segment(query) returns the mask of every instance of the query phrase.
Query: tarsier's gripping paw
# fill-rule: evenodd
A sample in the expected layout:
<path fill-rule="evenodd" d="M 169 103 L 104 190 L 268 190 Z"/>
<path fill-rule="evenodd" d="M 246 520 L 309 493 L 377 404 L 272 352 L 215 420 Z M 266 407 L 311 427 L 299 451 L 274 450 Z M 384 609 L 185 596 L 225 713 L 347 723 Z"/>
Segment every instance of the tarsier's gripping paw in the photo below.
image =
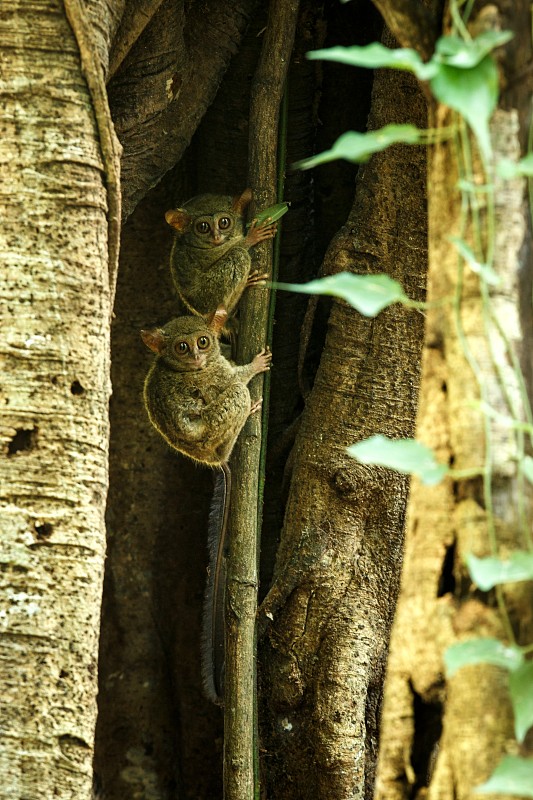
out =
<path fill-rule="evenodd" d="M 269 273 L 265 273 L 259 274 L 259 270 L 255 270 L 251 272 L 247 280 L 247 287 L 254 286 L 259 286 L 264 285 L 266 281 L 269 277 Z"/>
<path fill-rule="evenodd" d="M 250 415 L 254 414 L 255 413 L 261 409 L 262 405 L 262 398 L 253 403 L 250 409 Z"/>
<path fill-rule="evenodd" d="M 257 225 L 257 220 L 254 218 L 250 226 L 246 239 L 249 246 L 253 246 L 261 242 L 272 238 L 276 235 L 277 229 L 277 224 L 273 223 L 263 222 L 259 228 Z"/>
<path fill-rule="evenodd" d="M 255 356 L 253 363 L 257 373 L 268 371 L 270 369 L 272 360 L 272 354 L 270 348 L 266 347 Z"/>

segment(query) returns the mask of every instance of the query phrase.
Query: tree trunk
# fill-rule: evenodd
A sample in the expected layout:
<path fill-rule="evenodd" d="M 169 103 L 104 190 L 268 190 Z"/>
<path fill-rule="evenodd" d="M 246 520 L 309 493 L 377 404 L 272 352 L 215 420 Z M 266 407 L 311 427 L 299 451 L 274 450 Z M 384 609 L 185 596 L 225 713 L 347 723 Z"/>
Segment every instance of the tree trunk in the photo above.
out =
<path fill-rule="evenodd" d="M 0 47 L 5 55 L 0 89 L 3 112 L 0 158 L 2 165 L 2 314 L 5 332 L 2 338 L 2 426 L 3 457 L 1 464 L 3 553 L 0 658 L 2 753 L 0 764 L 1 797 L 81 799 L 91 796 L 93 743 L 96 712 L 98 631 L 105 546 L 104 512 L 107 489 L 110 286 L 108 271 L 108 209 L 100 137 L 88 88 L 80 68 L 79 47 L 60 3 L 52 2 L 5 2 L 0 25 Z"/>
<path fill-rule="evenodd" d="M 163 212 L 200 192 L 241 192 L 246 186 L 250 86 L 262 44 L 268 6 L 252 0 L 192 3 L 181 0 L 40 0 L 1 2 L 0 42 L 6 55 L 0 85 L 4 111 L 0 153 L 2 164 L 2 317 L 2 515 L 4 543 L 0 660 L 4 746 L 0 759 L 0 797 L 88 799 L 91 789 L 98 621 L 104 553 L 104 512 L 108 471 L 109 321 L 114 291 L 114 243 L 119 222 L 116 158 L 103 83 L 106 74 L 111 108 L 124 150 L 124 229 L 113 335 L 108 546 L 99 669 L 100 689 L 95 767 L 104 800 L 214 798 L 222 796 L 222 714 L 201 695 L 200 622 L 207 560 L 206 531 L 213 475 L 171 452 L 150 428 L 142 403 L 142 383 L 150 362 L 138 329 L 165 322 L 178 312 L 167 263 L 172 239 Z M 370 322 L 342 303 L 319 302 L 279 292 L 276 316 L 262 557 L 259 673 L 262 792 L 272 800 L 370 798 L 373 793 L 379 717 L 389 631 L 399 580 L 408 480 L 387 470 L 360 466 L 346 456 L 346 446 L 375 432 L 408 437 L 413 431 L 424 316 L 395 305 Z M 402 597 L 395 627 L 384 721 L 378 797 L 459 800 L 490 772 L 501 752 L 515 746 L 505 676 L 494 668 L 468 667 L 445 683 L 441 656 L 446 645 L 480 633 L 506 636 L 494 596 L 474 589 L 461 560 L 467 551 L 486 555 L 491 506 L 500 552 L 517 547 L 520 482 L 508 435 L 491 420 L 492 487 L 478 477 L 445 482 L 430 490 L 413 483 Z M 354 166 L 340 161 L 306 173 L 290 169 L 293 161 L 330 146 L 346 128 L 366 129 L 372 72 L 306 60 L 305 52 L 316 47 L 373 41 L 379 17 L 372 4 L 301 0 L 289 80 L 288 160 L 280 280 L 304 281 L 322 271 L 389 272 L 415 300 L 423 297 L 426 253 L 425 164 L 423 149 L 400 147 L 381 153 L 359 169 L 354 201 Z M 460 312 L 494 408 L 505 413 L 517 394 L 507 355 L 521 360 L 528 387 L 532 380 L 531 268 L 523 188 L 518 180 L 496 190 L 496 266 L 506 289 L 491 295 L 512 348 L 492 330 L 503 389 L 483 339 L 485 321 L 477 307 L 477 277 L 465 270 Z M 487 457 L 483 425 L 466 401 L 479 399 L 448 305 L 429 311 L 418 434 L 455 468 L 478 467 Z M 503 0 L 498 20 L 490 3 L 482 23 L 516 31 L 500 60 L 505 90 L 494 124 L 494 147 L 503 156 L 524 152 L 531 54 L 528 5 Z M 430 185 L 431 259 L 430 300 L 457 290 L 457 253 L 446 236 L 459 230 L 455 163 L 449 141 L 431 150 Z M 399 42 L 429 56 L 443 24 L 436 2 L 374 1 Z M 421 92 L 404 72 L 377 72 L 369 124 L 375 128 L 390 122 L 426 123 Z M 531 593 L 525 583 L 502 591 L 519 642 L 531 641 Z M 444 128 L 448 116 L 438 107 L 434 124 Z"/>
<path fill-rule="evenodd" d="M 407 478 L 354 464 L 344 449 L 350 444 L 379 431 L 397 437 L 413 433 L 423 318 L 396 305 L 372 321 L 365 320 L 345 304 L 335 303 L 330 317 L 327 338 L 315 383 L 306 405 L 296 443 L 290 491 L 272 588 L 263 605 L 260 625 L 268 625 L 268 638 L 262 649 L 263 691 L 263 743 L 266 753 L 269 797 L 290 800 L 309 798 L 370 798 L 373 788 L 382 677 L 385 666 L 389 628 L 397 591 L 407 490 Z M 403 147 L 375 156 L 359 173 L 355 202 L 350 217 L 328 251 L 324 271 L 385 272 L 404 283 L 413 297 L 423 296 L 425 257 L 425 158 L 422 150 Z M 374 85 L 371 127 L 407 121 L 425 125 L 425 105 L 413 80 L 403 74 L 379 74 Z"/>
<path fill-rule="evenodd" d="M 477 592 L 463 562 L 468 553 L 483 556 L 524 548 L 515 434 L 495 420 L 486 420 L 472 401 L 485 400 L 498 412 L 523 418 L 524 411 L 511 358 L 520 359 L 530 377 L 531 327 L 531 288 L 530 247 L 524 243 L 528 215 L 522 180 L 495 183 L 494 268 L 502 279 L 501 288 L 491 289 L 489 301 L 481 298 L 478 277 L 466 267 L 458 269 L 458 253 L 448 239 L 453 234 L 475 243 L 479 228 L 485 243 L 491 203 L 480 202 L 478 215 L 464 220 L 464 205 L 456 183 L 466 163 L 457 164 L 457 148 L 450 139 L 434 146 L 429 173 L 429 300 L 455 299 L 428 311 L 417 438 L 434 448 L 439 460 L 461 471 L 485 466 L 490 479 L 479 475 L 456 481 L 449 479 L 431 489 L 414 480 L 411 495 L 402 586 L 393 632 L 384 706 L 380 762 L 376 798 L 391 800 L 428 797 L 433 800 L 460 800 L 471 797 L 473 788 L 489 777 L 504 752 L 513 752 L 513 721 L 505 671 L 485 663 L 463 668 L 446 681 L 442 655 L 455 642 L 485 636 L 508 639 L 507 614 L 520 643 L 531 642 L 531 587 L 527 584 L 507 585 L 502 593 L 504 616 L 494 594 Z M 471 25 L 490 24 L 518 32 L 502 64 L 509 88 L 493 118 L 491 134 L 496 161 L 505 156 L 516 161 L 524 144 L 519 122 L 527 106 L 527 93 L 509 80 L 532 55 L 520 32 L 527 26 L 528 4 L 518 3 L 508 10 L 509 19 L 494 18 L 494 7 L 487 7 Z M 440 106 L 435 109 L 435 123 L 440 129 L 452 122 L 449 110 Z M 481 186 L 485 180 L 474 144 L 474 182 Z M 531 497 L 526 497 L 522 512 L 531 519 Z M 495 550 L 491 544 L 491 528 L 495 537 Z"/>
<path fill-rule="evenodd" d="M 154 798 L 213 798 L 221 796 L 222 713 L 203 698 L 200 676 L 200 619 L 207 561 L 206 529 L 213 480 L 209 471 L 173 454 L 151 429 L 142 406 L 142 384 L 151 358 L 139 338 L 139 329 L 166 322 L 178 312 L 168 266 L 171 232 L 164 220 L 165 210 L 200 192 L 241 192 L 246 186 L 249 99 L 247 93 L 261 47 L 267 8 L 254 18 L 214 100 L 179 166 L 140 203 L 123 228 L 121 263 L 113 329 L 113 395 L 111 403 L 111 484 L 107 516 L 109 541 L 103 609 L 100 706 L 97 740 L 96 770 L 108 800 L 151 793 Z M 284 219 L 283 281 L 294 268 L 300 278 L 316 275 L 318 246 L 322 249 L 353 198 L 353 165 L 315 176 L 294 171 L 287 179 L 291 211 Z M 340 30 L 348 42 L 359 13 L 348 5 L 335 10 L 334 23 L 324 20 L 322 2 L 307 3 L 297 26 L 297 46 L 291 67 L 290 87 L 305 85 L 305 94 L 292 94 L 289 137 L 300 150 L 290 150 L 290 160 L 310 154 L 316 126 L 317 68 L 303 57 L 303 51 L 322 44 L 326 29 L 333 44 Z M 298 414 L 300 398 L 297 371 L 300 321 L 303 317 L 303 299 L 280 295 L 275 330 L 276 362 L 271 376 L 276 386 L 273 413 L 284 413 L 280 436 Z M 329 66 L 324 77 L 328 87 L 335 87 L 336 98 L 322 128 L 324 137 L 335 137 L 339 128 L 356 118 L 363 126 L 366 120 L 370 75 L 359 76 L 361 104 L 350 104 L 357 75 L 341 83 L 332 79 Z M 276 521 L 283 511 L 282 473 L 268 467 L 267 489 L 273 490 Z M 269 556 L 279 536 L 279 525 L 268 525 L 266 540 Z M 312 356 L 304 366 L 308 379 L 314 370 Z M 333 112 L 340 103 L 343 109 L 342 120 Z M 139 44 L 128 58 L 138 57 L 142 50 Z M 323 194 L 328 199 L 314 211 Z M 129 66 L 124 62 L 123 87 Z M 301 140 L 303 114 L 306 138 Z M 279 445 L 279 436 L 273 436 L 274 447 Z M 351 29 L 341 22 L 351 20 Z M 311 185 L 319 187 L 314 197 Z"/>

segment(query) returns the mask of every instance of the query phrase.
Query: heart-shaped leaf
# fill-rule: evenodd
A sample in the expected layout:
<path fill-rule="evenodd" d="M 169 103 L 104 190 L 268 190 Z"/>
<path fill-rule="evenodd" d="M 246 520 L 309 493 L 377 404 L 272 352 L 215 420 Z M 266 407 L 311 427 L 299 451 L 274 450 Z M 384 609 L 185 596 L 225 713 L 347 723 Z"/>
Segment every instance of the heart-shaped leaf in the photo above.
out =
<path fill-rule="evenodd" d="M 433 485 L 439 482 L 448 471 L 448 467 L 438 462 L 432 450 L 424 444 L 413 439 L 398 439 L 394 440 L 381 435 L 376 435 L 348 447 L 348 453 L 362 463 L 381 465 L 403 473 L 414 474 L 418 476 L 422 482 L 428 485 Z"/>
<path fill-rule="evenodd" d="M 500 584 L 512 582 L 516 582 L 533 579 L 533 553 L 529 552 L 513 551 L 508 558 L 504 560 L 494 557 L 479 558 L 472 554 L 467 555 L 466 561 L 471 578 L 482 591 L 487 591 Z"/>
<path fill-rule="evenodd" d="M 529 729 L 533 724 L 533 662 L 529 661 L 520 666 L 510 674 L 509 679 L 510 692 L 515 718 L 515 734 L 518 741 L 522 743 Z"/>
<path fill-rule="evenodd" d="M 502 642 L 493 638 L 480 638 L 457 643 L 448 647 L 444 654 L 447 677 L 452 677 L 456 671 L 465 666 L 482 663 L 486 663 L 504 668 L 510 671 L 516 670 L 523 662 L 523 655 L 520 649 L 514 646 L 506 645 Z"/>
<path fill-rule="evenodd" d="M 307 169 L 338 159 L 343 159 L 354 162 L 366 162 L 373 153 L 383 150 L 393 144 L 401 143 L 410 144 L 418 144 L 423 134 L 416 126 L 406 124 L 404 125 L 389 125 L 377 130 L 366 133 L 360 133 L 352 131 L 346 132 L 338 138 L 331 149 L 306 159 L 296 162 L 293 167 L 303 169 Z"/>
<path fill-rule="evenodd" d="M 393 68 L 412 72 L 421 80 L 429 80 L 436 72 L 438 68 L 436 64 L 423 62 L 417 51 L 408 48 L 390 49 L 377 42 L 364 46 L 356 46 L 344 47 L 340 46 L 307 52 L 307 58 L 313 60 L 329 60 L 349 65 L 374 69 L 381 68 Z"/>
<path fill-rule="evenodd" d="M 400 284 L 385 274 L 369 275 L 358 275 L 347 272 L 342 272 L 335 275 L 319 279 L 304 284 L 276 283 L 277 288 L 310 294 L 332 295 L 343 299 L 365 316 L 374 317 L 385 307 L 395 302 L 404 302 L 408 300 Z"/>
<path fill-rule="evenodd" d="M 489 30 L 481 32 L 475 39 L 466 40 L 454 35 L 444 36 L 437 40 L 435 60 L 445 64 L 463 69 L 470 69 L 476 66 L 495 48 L 508 42 L 514 35 L 512 31 L 500 31 Z"/>
<path fill-rule="evenodd" d="M 491 56 L 485 56 L 475 67 L 468 69 L 442 64 L 436 75 L 431 79 L 430 83 L 433 94 L 441 102 L 458 112 L 467 122 L 474 132 L 481 150 L 487 159 L 491 153 L 491 147 L 489 129 L 489 120 L 496 106 L 498 97 L 498 71 L 496 65 Z"/>
<path fill-rule="evenodd" d="M 499 175 L 505 179 L 511 179 L 522 176 L 533 177 L 533 152 L 531 152 L 522 159 L 517 162 L 514 162 L 507 158 L 502 158 L 497 165 L 497 171 Z"/>
<path fill-rule="evenodd" d="M 278 220 L 288 211 L 289 203 L 285 202 L 282 202 L 275 205 L 271 206 L 255 215 L 256 227 L 261 227 L 272 224 Z"/>
<path fill-rule="evenodd" d="M 499 764 L 490 778 L 483 784 L 475 788 L 475 792 L 481 794 L 485 793 L 498 794 L 512 794 L 520 797 L 533 798 L 533 759 L 527 759 L 516 756 L 505 756 Z"/>

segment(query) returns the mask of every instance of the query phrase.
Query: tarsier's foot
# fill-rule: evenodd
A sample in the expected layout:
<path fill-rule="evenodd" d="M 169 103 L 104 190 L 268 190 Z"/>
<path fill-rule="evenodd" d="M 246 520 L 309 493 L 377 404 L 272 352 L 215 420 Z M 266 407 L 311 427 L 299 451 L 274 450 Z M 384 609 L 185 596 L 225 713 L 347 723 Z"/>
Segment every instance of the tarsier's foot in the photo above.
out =
<path fill-rule="evenodd" d="M 277 229 L 277 223 L 268 223 L 268 219 L 261 227 L 257 227 L 257 220 L 254 219 L 251 224 L 246 239 L 247 246 L 253 246 L 261 242 L 272 238 L 276 235 Z"/>
<path fill-rule="evenodd" d="M 255 413 L 261 409 L 262 405 L 262 398 L 252 404 L 250 411 L 250 415 L 254 414 Z"/>
<path fill-rule="evenodd" d="M 252 286 L 257 286 L 264 285 L 266 281 L 269 277 L 269 273 L 265 273 L 259 274 L 259 270 L 255 270 L 249 274 L 246 285 L 249 287 Z"/>
<path fill-rule="evenodd" d="M 269 370 L 271 365 L 272 357 L 272 353 L 268 347 L 259 352 L 254 358 L 252 363 L 255 369 L 256 373 L 264 372 Z"/>

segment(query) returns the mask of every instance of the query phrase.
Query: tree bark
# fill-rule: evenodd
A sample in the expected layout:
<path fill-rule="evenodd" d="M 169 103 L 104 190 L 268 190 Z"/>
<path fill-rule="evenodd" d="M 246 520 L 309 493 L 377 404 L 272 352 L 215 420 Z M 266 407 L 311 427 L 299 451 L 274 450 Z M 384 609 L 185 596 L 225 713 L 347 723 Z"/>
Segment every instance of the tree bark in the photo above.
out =
<path fill-rule="evenodd" d="M 393 633 L 384 705 L 380 759 L 376 798 L 391 800 L 428 797 L 432 800 L 459 800 L 472 797 L 473 788 L 491 775 L 502 754 L 513 750 L 513 721 L 505 671 L 487 664 L 465 667 L 450 679 L 445 679 L 443 656 L 449 644 L 483 636 L 508 640 L 507 614 L 520 643 L 531 642 L 531 588 L 527 583 L 503 586 L 502 598 L 508 611 L 502 618 L 494 594 L 478 592 L 468 575 L 463 558 L 469 553 L 484 556 L 523 548 L 523 514 L 531 520 L 531 496 L 526 493 L 525 506 L 520 510 L 520 480 L 517 470 L 515 434 L 495 420 L 485 420 L 474 402 L 483 399 L 501 414 L 525 415 L 511 360 L 522 361 L 529 376 L 531 344 L 529 243 L 526 247 L 527 211 L 522 180 L 495 183 L 494 267 L 503 282 L 490 290 L 490 300 L 483 300 L 478 277 L 465 265 L 459 269 L 457 252 L 448 237 L 459 234 L 472 244 L 479 240 L 472 218 L 464 222 L 462 199 L 456 184 L 459 178 L 458 149 L 448 140 L 433 147 L 429 176 L 429 301 L 449 299 L 428 311 L 423 362 L 421 398 L 417 437 L 434 448 L 440 461 L 461 470 L 485 468 L 485 475 L 442 483 L 430 489 L 413 480 L 402 586 Z M 528 100 L 514 94 L 515 107 L 499 108 L 493 117 L 491 133 L 496 162 L 503 156 L 516 160 L 521 152 L 519 121 Z M 509 19 L 496 18 L 496 26 L 521 31 L 528 13 L 525 2 L 507 8 Z M 502 60 L 507 76 L 526 60 L 524 50 L 513 45 Z M 483 242 L 491 204 L 483 199 L 477 210 Z M 452 122 L 449 110 L 439 106 L 435 111 L 435 127 L 444 127 Z M 481 186 L 485 179 L 474 145 L 474 182 Z M 493 18 L 494 6 L 488 6 L 472 24 Z M 528 321 L 521 315 L 526 274 Z M 495 311 L 509 345 L 495 323 L 490 307 Z M 495 533 L 496 550 L 491 545 L 491 527 Z"/>
<path fill-rule="evenodd" d="M 165 0 L 132 48 L 109 84 L 110 103 L 118 134 L 124 150 L 122 161 L 123 187 L 123 215 L 125 220 L 144 196 L 182 157 L 203 116 L 213 99 L 232 57 L 237 51 L 243 34 L 255 5 L 255 0 L 231 0 L 223 4 L 210 0 L 206 3 L 191 5 L 186 12 L 183 0 Z"/>
<path fill-rule="evenodd" d="M 393 436 L 411 435 L 414 425 L 422 318 L 396 305 L 374 320 L 366 320 L 344 304 L 335 303 L 330 318 L 327 338 L 315 383 L 306 405 L 296 443 L 290 493 L 272 587 L 260 610 L 262 626 L 268 625 L 268 639 L 262 651 L 264 706 L 263 744 L 269 763 L 269 797 L 290 800 L 307 798 L 371 798 L 378 732 L 377 727 L 389 629 L 398 583 L 408 480 L 380 469 L 359 466 L 347 456 L 344 447 L 377 431 Z M 360 168 L 354 205 L 348 221 L 327 252 L 324 271 L 387 272 L 404 283 L 412 297 L 423 296 L 425 257 L 425 159 L 422 149 L 397 148 L 374 157 L 370 163 Z M 412 80 L 404 75 L 389 73 L 376 77 L 370 125 L 377 128 L 391 121 L 425 123 L 425 105 Z"/>
<path fill-rule="evenodd" d="M 96 711 L 98 631 L 105 545 L 104 511 L 107 489 L 110 285 L 108 270 L 108 205 L 101 143 L 88 88 L 81 71 L 79 49 L 60 2 L 5 3 L 0 24 L 0 46 L 6 55 L 1 84 L 3 115 L 0 155 L 2 166 L 2 314 L 6 332 L 2 339 L 2 459 L 1 463 L 3 554 L 0 651 L 1 723 L 4 734 L 0 768 L 2 797 L 50 797 L 78 800 L 91 795 L 93 742 Z"/>
<path fill-rule="evenodd" d="M 235 489 L 231 500 L 229 525 L 230 533 L 226 594 L 226 619 L 225 642 L 226 664 L 224 696 L 224 797 L 228 800 L 252 800 L 256 794 L 258 753 L 257 730 L 256 640 L 255 629 L 257 602 L 259 558 L 259 527 L 262 506 L 261 465 L 262 427 L 266 424 L 268 412 L 268 396 L 264 396 L 264 412 L 250 417 L 237 441 L 231 461 Z M 249 181 L 254 193 L 254 209 L 259 210 L 276 203 L 279 172 L 285 165 L 278 165 L 278 145 L 280 110 L 294 39 L 298 10 L 298 0 L 270 2 L 268 20 L 262 48 L 252 87 L 250 110 Z M 269 295 L 263 291 L 248 291 L 240 305 L 239 336 L 237 354 L 237 363 L 248 363 L 266 343 L 268 325 Z M 273 276 L 272 244 L 255 247 L 252 257 L 252 268 Z M 260 388 L 266 382 L 255 380 L 250 387 L 252 402 L 256 402 L 262 395 Z"/>

